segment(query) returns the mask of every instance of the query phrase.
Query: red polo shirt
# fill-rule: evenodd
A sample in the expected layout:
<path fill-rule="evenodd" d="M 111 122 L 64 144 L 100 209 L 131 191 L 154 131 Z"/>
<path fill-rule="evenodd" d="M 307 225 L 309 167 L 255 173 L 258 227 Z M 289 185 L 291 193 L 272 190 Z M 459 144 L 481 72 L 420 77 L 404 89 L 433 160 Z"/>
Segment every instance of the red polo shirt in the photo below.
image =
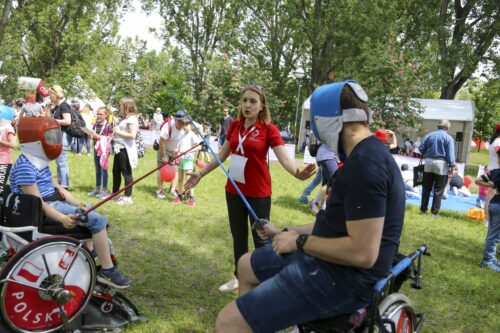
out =
<path fill-rule="evenodd" d="M 272 195 L 270 173 L 267 164 L 267 157 L 268 149 L 285 144 L 277 127 L 273 124 L 267 125 L 259 120 L 254 124 L 255 128 L 246 138 L 243 143 L 244 156 L 248 159 L 244 171 L 246 184 L 235 182 L 244 195 L 250 197 L 267 197 Z M 230 144 L 232 154 L 236 154 L 236 149 L 239 143 L 239 139 L 238 132 L 243 137 L 246 133 L 243 128 L 244 120 L 234 120 L 229 127 L 226 139 Z M 236 190 L 228 179 L 226 186 L 226 191 L 233 194 L 237 194 Z M 237 153 L 241 156 L 241 151 Z"/>

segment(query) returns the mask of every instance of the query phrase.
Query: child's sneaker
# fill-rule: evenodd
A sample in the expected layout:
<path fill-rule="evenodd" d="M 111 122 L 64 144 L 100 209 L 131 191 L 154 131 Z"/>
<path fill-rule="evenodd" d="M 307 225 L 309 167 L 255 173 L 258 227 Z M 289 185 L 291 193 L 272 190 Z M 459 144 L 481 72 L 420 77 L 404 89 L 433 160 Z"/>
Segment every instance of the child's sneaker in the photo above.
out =
<path fill-rule="evenodd" d="M 121 197 L 121 199 L 117 201 L 117 204 L 122 206 L 125 205 L 132 205 L 133 203 L 133 201 L 131 197 L 123 196 L 125 197 Z"/>
<path fill-rule="evenodd" d="M 101 269 L 97 274 L 97 280 L 101 283 L 105 284 L 117 289 L 124 289 L 128 288 L 133 284 L 130 280 L 123 275 L 117 267 L 113 267 L 112 269 L 108 270 Z"/>
<path fill-rule="evenodd" d="M 178 196 L 176 196 L 174 200 L 170 202 L 173 204 L 178 204 L 182 203 L 182 199 Z"/>
<path fill-rule="evenodd" d="M 302 195 L 298 198 L 299 203 L 302 203 L 307 205 L 309 202 L 308 198 L 306 196 Z"/>
<path fill-rule="evenodd" d="M 100 193 L 96 195 L 97 198 L 102 199 L 103 199 L 109 196 L 111 194 L 106 191 L 100 191 L 102 192 L 98 192 Z"/>
<path fill-rule="evenodd" d="M 238 280 L 235 276 L 231 276 L 233 277 L 226 283 L 220 286 L 218 290 L 221 292 L 231 292 L 236 290 L 239 288 L 239 284 Z"/>
<path fill-rule="evenodd" d="M 188 202 L 188 207 L 194 207 L 195 205 L 195 201 L 193 197 L 189 197 Z"/>
<path fill-rule="evenodd" d="M 500 274 L 500 267 L 498 266 L 493 262 L 487 262 L 483 261 L 480 263 L 480 267 L 488 268 L 494 270 L 492 271 L 499 272 Z"/>
<path fill-rule="evenodd" d="M 157 190 L 156 193 L 156 197 L 161 200 L 162 200 L 166 199 L 166 195 L 164 194 L 163 190 Z"/>
<path fill-rule="evenodd" d="M 99 193 L 99 189 L 94 189 L 94 190 L 90 192 L 89 191 L 87 195 L 89 196 L 87 197 L 94 197 L 98 195 Z"/>

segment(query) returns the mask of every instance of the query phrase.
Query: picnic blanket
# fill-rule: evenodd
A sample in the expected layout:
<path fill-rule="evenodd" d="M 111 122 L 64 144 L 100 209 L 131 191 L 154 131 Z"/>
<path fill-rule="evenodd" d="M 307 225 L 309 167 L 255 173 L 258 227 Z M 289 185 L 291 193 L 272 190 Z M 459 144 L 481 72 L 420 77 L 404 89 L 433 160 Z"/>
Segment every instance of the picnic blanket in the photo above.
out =
<path fill-rule="evenodd" d="M 443 198 L 441 202 L 441 210 L 446 210 L 462 212 L 467 212 L 471 208 L 477 208 L 476 203 L 478 196 L 473 194 L 469 197 L 456 196 L 452 194 L 448 194 L 448 199 L 446 200 Z M 407 204 L 414 205 L 420 207 L 421 201 L 420 199 L 412 199 L 407 197 L 406 202 Z M 429 201 L 429 210 L 431 208 L 433 197 L 431 193 L 431 197 Z"/>

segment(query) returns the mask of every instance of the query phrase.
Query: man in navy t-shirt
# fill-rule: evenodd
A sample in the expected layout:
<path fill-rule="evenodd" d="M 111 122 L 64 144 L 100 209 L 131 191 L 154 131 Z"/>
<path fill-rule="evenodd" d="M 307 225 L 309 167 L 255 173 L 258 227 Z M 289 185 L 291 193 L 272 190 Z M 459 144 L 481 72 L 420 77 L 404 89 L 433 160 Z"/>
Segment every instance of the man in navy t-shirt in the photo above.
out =
<path fill-rule="evenodd" d="M 329 183 L 331 190 L 327 199 L 326 208 L 318 213 L 315 223 L 306 226 L 290 227 L 280 230 L 268 223 L 258 230 L 261 236 L 273 237 L 273 243 L 247 254 L 240 259 L 238 266 L 238 276 L 240 281 L 239 298 L 229 304 L 220 312 L 216 322 L 216 332 L 273 332 L 298 323 L 304 323 L 317 319 L 351 313 L 368 304 L 374 284 L 389 273 L 398 246 L 403 225 L 405 205 L 404 183 L 398 167 L 386 146 L 372 134 L 368 126 L 371 121 L 372 112 L 367 105 L 368 98 L 360 85 L 353 81 L 345 81 L 320 87 L 312 94 L 311 103 L 313 132 L 318 139 L 329 146 L 344 164 L 336 173 Z"/>

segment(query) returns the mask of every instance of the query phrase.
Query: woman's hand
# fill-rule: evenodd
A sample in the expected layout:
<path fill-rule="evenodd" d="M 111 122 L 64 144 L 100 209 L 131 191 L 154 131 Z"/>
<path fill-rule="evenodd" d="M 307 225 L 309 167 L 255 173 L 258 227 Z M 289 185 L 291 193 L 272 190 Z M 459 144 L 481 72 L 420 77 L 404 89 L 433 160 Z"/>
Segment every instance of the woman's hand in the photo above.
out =
<path fill-rule="evenodd" d="M 201 180 L 202 176 L 200 172 L 193 172 L 189 173 L 188 171 L 187 175 L 190 176 L 184 186 L 184 190 L 187 191 L 195 187 L 200 180 Z"/>
<path fill-rule="evenodd" d="M 266 223 L 261 227 L 259 227 L 255 229 L 255 230 L 259 236 L 261 238 L 265 240 L 272 238 L 276 235 L 282 231 L 270 223 Z"/>
<path fill-rule="evenodd" d="M 299 169 L 298 168 L 295 174 L 295 177 L 300 180 L 305 180 L 309 178 L 316 173 L 316 165 L 314 164 L 309 164 L 301 170 Z"/>

